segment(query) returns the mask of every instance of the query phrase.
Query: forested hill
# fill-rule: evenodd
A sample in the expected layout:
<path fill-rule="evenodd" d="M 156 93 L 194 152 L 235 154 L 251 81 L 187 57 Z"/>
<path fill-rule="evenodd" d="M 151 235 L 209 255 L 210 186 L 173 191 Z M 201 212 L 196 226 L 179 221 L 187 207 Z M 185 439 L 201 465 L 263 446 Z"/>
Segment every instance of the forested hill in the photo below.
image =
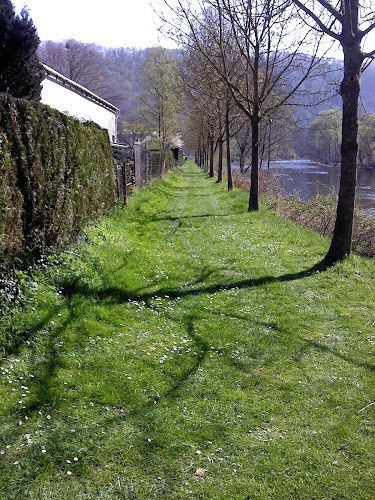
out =
<path fill-rule="evenodd" d="M 368 68 L 362 75 L 362 79 L 361 96 L 362 104 L 364 108 L 367 113 L 375 113 L 375 63 L 372 63 Z"/>
<path fill-rule="evenodd" d="M 137 101 L 137 96 L 140 92 L 140 72 L 147 49 L 123 48 L 107 49 L 91 44 L 83 44 L 73 40 L 59 43 L 48 41 L 42 43 L 39 49 L 39 56 L 41 61 L 117 106 L 120 110 L 120 121 L 129 121 L 134 118 L 135 108 Z"/>
<path fill-rule="evenodd" d="M 128 122 L 136 119 L 137 96 L 141 91 L 140 74 L 143 61 L 149 49 L 121 48 L 108 49 L 91 44 L 83 44 L 73 40 L 59 43 L 48 41 L 42 43 L 39 49 L 39 57 L 46 64 L 116 105 L 121 111 L 120 122 Z M 325 102 L 317 106 L 314 111 L 314 115 L 331 106 L 341 107 L 341 99 L 337 92 L 338 84 L 340 80 L 340 62 L 330 60 L 329 65 L 329 71 L 322 85 L 322 78 L 317 78 L 308 84 L 309 91 L 314 92 L 324 86 L 332 96 L 332 103 Z M 375 113 L 375 94 L 374 90 L 375 72 L 375 64 L 373 64 L 362 74 L 361 112 Z M 302 111 L 302 117 L 307 118 L 309 114 Z M 311 120 L 315 117 L 311 114 Z"/>

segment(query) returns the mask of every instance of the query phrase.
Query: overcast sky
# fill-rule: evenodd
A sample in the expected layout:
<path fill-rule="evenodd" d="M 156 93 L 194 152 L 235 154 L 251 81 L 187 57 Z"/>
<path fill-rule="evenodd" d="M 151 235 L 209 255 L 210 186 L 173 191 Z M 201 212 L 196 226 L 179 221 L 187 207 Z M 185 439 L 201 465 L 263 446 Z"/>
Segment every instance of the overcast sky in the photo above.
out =
<path fill-rule="evenodd" d="M 154 10 L 159 12 L 166 8 L 163 0 L 43 0 L 11 0 L 18 14 L 25 5 L 28 9 L 41 40 L 47 40 L 60 41 L 71 38 L 86 43 L 93 43 L 105 47 L 131 47 L 144 48 L 159 45 L 166 47 L 175 47 L 174 43 L 159 33 L 158 29 L 162 23 Z M 366 45 L 365 49 L 369 50 L 375 48 L 375 30 L 373 30 Z M 332 57 L 341 58 L 343 52 L 339 49 L 331 54 Z M 175 0 L 168 0 L 172 5 Z M 194 4 L 196 0 L 190 0 Z"/>
<path fill-rule="evenodd" d="M 105 47 L 135 47 L 144 48 L 157 45 L 168 47 L 174 47 L 173 42 L 165 38 L 157 31 L 162 23 L 151 7 L 151 0 L 51 0 L 11 0 L 15 8 L 17 14 L 26 6 L 37 30 L 40 40 L 47 40 L 60 41 L 71 38 L 86 43 L 93 43 Z M 161 9 L 159 0 L 152 0 L 155 9 Z"/>

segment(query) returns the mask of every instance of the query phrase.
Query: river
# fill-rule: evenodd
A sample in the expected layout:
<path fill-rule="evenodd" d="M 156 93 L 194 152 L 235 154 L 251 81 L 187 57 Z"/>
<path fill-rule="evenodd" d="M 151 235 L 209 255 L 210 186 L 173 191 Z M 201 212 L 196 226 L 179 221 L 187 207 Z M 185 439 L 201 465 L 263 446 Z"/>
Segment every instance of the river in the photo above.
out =
<path fill-rule="evenodd" d="M 275 161 L 271 162 L 269 171 L 271 175 L 275 175 L 279 179 L 280 183 L 286 194 L 290 194 L 296 191 L 301 199 L 308 200 L 318 193 L 323 194 L 329 194 L 333 187 L 337 193 L 339 189 L 340 171 L 340 166 L 335 166 L 325 165 L 302 159 L 287 161 Z M 375 170 L 371 170 L 360 167 L 358 171 L 356 198 L 356 205 L 375 215 Z M 266 163 L 261 169 L 267 170 Z"/>

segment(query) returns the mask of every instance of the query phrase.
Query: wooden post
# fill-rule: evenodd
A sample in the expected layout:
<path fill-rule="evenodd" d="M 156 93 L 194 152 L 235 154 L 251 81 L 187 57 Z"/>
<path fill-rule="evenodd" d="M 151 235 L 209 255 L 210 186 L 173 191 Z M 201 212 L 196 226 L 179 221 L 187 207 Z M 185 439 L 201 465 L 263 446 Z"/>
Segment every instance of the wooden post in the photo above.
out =
<path fill-rule="evenodd" d="M 142 188 L 141 175 L 141 144 L 139 141 L 135 141 L 134 144 L 134 151 L 135 171 L 135 186 L 138 190 Z"/>

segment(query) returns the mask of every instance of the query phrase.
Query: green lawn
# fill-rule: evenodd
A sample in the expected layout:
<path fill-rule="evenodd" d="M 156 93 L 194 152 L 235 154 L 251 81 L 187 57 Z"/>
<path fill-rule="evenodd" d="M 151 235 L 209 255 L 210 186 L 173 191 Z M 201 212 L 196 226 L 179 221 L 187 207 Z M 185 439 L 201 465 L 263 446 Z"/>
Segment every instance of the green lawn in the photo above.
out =
<path fill-rule="evenodd" d="M 375 497 L 375 405 L 365 407 L 375 401 L 375 262 L 354 255 L 333 268 L 318 273 L 314 267 L 327 251 L 329 242 L 312 231 L 296 225 L 272 211 L 264 201 L 260 213 L 247 213 L 246 192 L 229 192 L 190 162 L 163 182 L 152 185 L 132 198 L 129 205 L 106 216 L 98 226 L 89 230 L 85 242 L 60 256 L 53 256 L 30 276 L 22 274 L 24 304 L 0 319 L 0 344 L 4 350 L 0 373 L 0 499 L 167 499 L 369 499 Z"/>

